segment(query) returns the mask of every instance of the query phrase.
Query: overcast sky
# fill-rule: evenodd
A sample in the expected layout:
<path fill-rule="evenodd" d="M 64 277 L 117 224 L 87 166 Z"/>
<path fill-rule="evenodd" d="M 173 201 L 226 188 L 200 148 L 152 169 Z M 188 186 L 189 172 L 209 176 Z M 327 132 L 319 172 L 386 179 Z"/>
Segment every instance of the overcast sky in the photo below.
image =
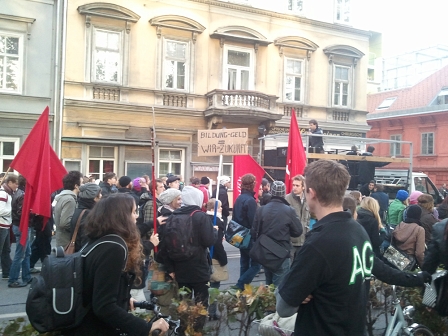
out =
<path fill-rule="evenodd" d="M 370 26 L 369 29 L 383 33 L 383 57 L 391 56 L 437 44 L 448 45 L 448 27 L 447 23 L 448 7 L 448 0 L 426 0 L 422 1 L 414 0 L 354 0 L 362 3 L 366 3 L 366 18 L 365 22 Z"/>

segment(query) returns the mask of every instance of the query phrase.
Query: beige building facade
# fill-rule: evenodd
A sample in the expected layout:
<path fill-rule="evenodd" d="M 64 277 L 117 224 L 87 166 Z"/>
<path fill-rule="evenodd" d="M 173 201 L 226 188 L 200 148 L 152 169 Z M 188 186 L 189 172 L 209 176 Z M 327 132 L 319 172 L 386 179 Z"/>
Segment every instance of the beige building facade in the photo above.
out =
<path fill-rule="evenodd" d="M 140 176 L 149 172 L 154 160 L 158 177 L 172 172 L 186 177 L 206 175 L 215 178 L 217 174 L 218 157 L 197 157 L 197 129 L 249 128 L 249 146 L 251 154 L 256 157 L 259 151 L 259 128 L 265 128 L 267 133 L 285 132 L 289 128 L 291 108 L 297 109 L 299 126 L 308 128 L 308 119 L 317 119 L 326 133 L 364 137 L 369 127 L 366 123 L 367 106 L 368 58 L 372 32 L 353 28 L 341 1 L 336 0 L 304 1 L 278 0 L 276 8 L 259 8 L 249 1 L 232 2 L 211 0 L 166 0 L 90 2 L 85 0 L 72 0 L 68 2 L 67 19 L 64 107 L 62 118 L 61 156 L 66 167 L 101 178 L 106 171 L 114 171 L 119 175 Z M 313 19 L 311 7 L 302 13 L 299 4 L 324 8 L 325 15 L 319 20 Z M 224 173 L 231 175 L 233 158 L 225 156 Z M 155 126 L 157 144 L 153 161 L 151 129 Z"/>

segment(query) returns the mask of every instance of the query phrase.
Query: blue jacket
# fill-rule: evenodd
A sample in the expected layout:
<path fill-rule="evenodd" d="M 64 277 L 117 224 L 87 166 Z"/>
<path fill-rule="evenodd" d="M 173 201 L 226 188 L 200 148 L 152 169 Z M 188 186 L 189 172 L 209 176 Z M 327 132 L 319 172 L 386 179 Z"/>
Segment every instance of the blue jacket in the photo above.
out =
<path fill-rule="evenodd" d="M 255 215 L 257 208 L 257 204 L 255 198 L 254 199 L 255 192 L 247 190 L 242 190 L 241 194 L 237 198 L 233 207 L 232 219 L 236 222 L 250 229 L 254 221 Z"/>

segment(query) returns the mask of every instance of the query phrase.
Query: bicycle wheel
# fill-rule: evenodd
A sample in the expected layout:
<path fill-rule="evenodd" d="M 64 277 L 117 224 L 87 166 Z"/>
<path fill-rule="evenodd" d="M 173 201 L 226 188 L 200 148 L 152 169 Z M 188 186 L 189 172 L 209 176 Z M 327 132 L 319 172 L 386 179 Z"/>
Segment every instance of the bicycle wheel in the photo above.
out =
<path fill-rule="evenodd" d="M 411 335 L 418 336 L 434 336 L 434 334 L 426 327 L 422 325 L 419 325 L 412 329 L 411 334 Z"/>

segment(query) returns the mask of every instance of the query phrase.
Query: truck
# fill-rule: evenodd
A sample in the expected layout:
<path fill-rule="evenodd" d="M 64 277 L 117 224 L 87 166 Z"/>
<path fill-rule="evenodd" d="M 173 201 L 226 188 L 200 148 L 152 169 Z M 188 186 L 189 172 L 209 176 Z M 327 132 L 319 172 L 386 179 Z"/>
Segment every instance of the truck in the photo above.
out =
<path fill-rule="evenodd" d="M 376 168 L 374 178 L 377 183 L 383 184 L 390 199 L 395 199 L 396 193 L 401 189 L 411 192 L 417 190 L 431 195 L 434 200 L 434 204 L 440 204 L 443 200 L 443 196 L 428 176 L 422 172 L 413 172 L 412 157 L 397 157 L 393 155 L 389 157 L 371 156 L 358 156 L 346 155 L 352 146 L 356 145 L 358 149 L 364 150 L 368 145 L 385 143 L 390 145 L 393 150 L 398 143 L 400 146 L 409 145 L 409 153 L 413 153 L 412 142 L 404 141 L 368 138 L 359 138 L 340 136 L 318 135 L 312 135 L 323 137 L 325 144 L 325 153 L 313 153 L 305 150 L 308 161 L 318 159 L 328 159 L 337 160 L 344 163 L 351 162 L 367 161 L 376 162 L 385 162 L 390 163 L 384 168 Z M 286 165 L 287 147 L 282 146 L 288 138 L 288 133 L 284 134 L 267 135 L 260 138 L 260 145 L 259 162 L 266 171 L 269 176 L 276 180 L 284 180 Z M 308 148 L 309 138 L 309 134 L 302 134 L 302 141 L 304 145 L 304 150 Z M 271 139 L 275 140 L 278 144 L 268 143 Z"/>

